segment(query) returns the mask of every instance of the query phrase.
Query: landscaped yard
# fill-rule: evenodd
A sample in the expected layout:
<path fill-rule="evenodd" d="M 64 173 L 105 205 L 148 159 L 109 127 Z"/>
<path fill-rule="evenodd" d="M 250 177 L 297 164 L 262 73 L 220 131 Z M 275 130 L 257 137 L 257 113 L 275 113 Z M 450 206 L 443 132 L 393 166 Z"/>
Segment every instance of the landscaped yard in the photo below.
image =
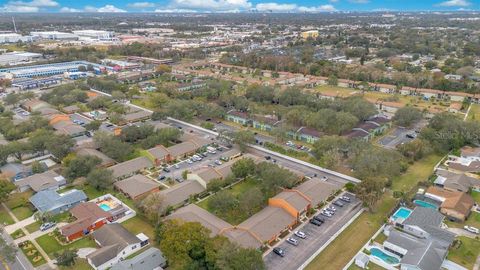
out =
<path fill-rule="evenodd" d="M 374 213 L 364 212 L 324 250 L 307 266 L 306 270 L 327 269 L 343 269 L 351 259 L 382 225 L 390 212 L 395 205 L 395 200 L 390 193 L 385 193 L 378 205 L 378 210 Z M 433 171 L 433 168 L 441 158 L 439 155 L 430 155 L 409 167 L 406 173 L 394 179 L 392 189 L 400 191 L 408 191 L 416 185 L 420 181 L 426 180 Z"/>
<path fill-rule="evenodd" d="M 136 234 L 143 233 L 149 237 L 151 243 L 154 241 L 155 237 L 154 227 L 149 223 L 140 217 L 139 216 L 135 216 L 135 217 L 129 219 L 121 223 L 123 227 L 125 227 L 127 230 L 136 235 Z"/>
<path fill-rule="evenodd" d="M 5 208 L 1 205 L 0 206 L 0 218 L 1 224 L 8 225 L 13 224 L 14 222 L 13 218 L 11 217 Z"/>
<path fill-rule="evenodd" d="M 470 121 L 480 121 L 480 105 L 478 104 L 472 104 L 467 119 Z"/>
<path fill-rule="evenodd" d="M 93 269 L 88 263 L 86 259 L 83 259 L 77 258 L 75 262 L 75 265 L 68 267 L 60 266 L 59 269 L 62 270 L 72 269 L 79 270 L 91 270 Z"/>
<path fill-rule="evenodd" d="M 5 203 L 6 205 L 13 213 L 17 218 L 17 219 L 22 220 L 27 218 L 33 215 L 33 210 L 30 208 L 28 200 L 33 194 L 33 192 L 29 191 L 21 193 L 13 193 Z"/>
<path fill-rule="evenodd" d="M 19 246 L 22 251 L 28 259 L 32 264 L 35 267 L 45 264 L 46 262 L 45 258 L 44 258 L 30 241 L 26 241 L 19 245 Z"/>
<path fill-rule="evenodd" d="M 15 216 L 16 216 L 18 220 L 22 220 L 27 218 L 33 215 L 34 213 L 32 209 L 30 207 L 26 206 L 23 206 L 19 207 L 11 209 L 11 210 Z"/>
<path fill-rule="evenodd" d="M 87 236 L 66 245 L 60 244 L 51 233 L 39 237 L 35 239 L 37 242 L 48 255 L 51 259 L 54 258 L 54 254 L 62 251 L 66 249 L 78 249 L 88 247 L 96 247 L 94 240 Z"/>
<path fill-rule="evenodd" d="M 26 226 L 25 229 L 30 233 L 32 233 L 38 230 L 39 230 L 41 223 L 42 222 L 37 221 L 31 224 Z"/>
<path fill-rule="evenodd" d="M 232 211 L 227 212 L 223 213 L 215 213 L 209 206 L 209 200 L 213 197 L 208 197 L 208 198 L 198 203 L 198 207 L 199 206 L 212 213 L 223 219 L 229 223 L 233 225 L 237 225 L 250 217 L 250 216 L 243 212 L 242 212 L 237 208 Z M 254 188 L 258 186 L 258 183 L 253 179 L 247 179 L 234 185 L 229 189 L 226 190 L 238 199 L 239 194 L 243 194 Z M 261 211 L 261 208 L 256 210 Z"/>
<path fill-rule="evenodd" d="M 471 194 L 472 198 L 474 199 L 477 204 L 480 204 L 480 192 L 474 191 L 472 191 Z"/>
<path fill-rule="evenodd" d="M 480 241 L 466 237 L 462 236 L 456 238 L 460 241 L 460 245 L 454 244 L 451 248 L 447 257 L 448 259 L 461 265 L 469 269 L 473 269 L 477 257 L 480 253 Z"/>

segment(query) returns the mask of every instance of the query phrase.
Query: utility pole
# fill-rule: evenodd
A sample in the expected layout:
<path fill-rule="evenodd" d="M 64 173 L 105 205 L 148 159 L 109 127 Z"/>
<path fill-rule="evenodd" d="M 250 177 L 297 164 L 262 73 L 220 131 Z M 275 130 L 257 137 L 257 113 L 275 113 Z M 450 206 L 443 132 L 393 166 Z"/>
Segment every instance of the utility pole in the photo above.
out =
<path fill-rule="evenodd" d="M 17 33 L 17 30 L 14 18 L 12 15 L 12 19 L 14 30 L 14 32 Z"/>

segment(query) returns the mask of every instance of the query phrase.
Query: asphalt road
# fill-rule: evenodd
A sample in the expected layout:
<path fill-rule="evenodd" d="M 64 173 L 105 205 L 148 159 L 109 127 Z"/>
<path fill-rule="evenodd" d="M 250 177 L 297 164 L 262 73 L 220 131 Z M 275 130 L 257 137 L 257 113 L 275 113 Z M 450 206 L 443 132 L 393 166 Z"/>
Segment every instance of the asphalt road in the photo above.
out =
<path fill-rule="evenodd" d="M 351 196 L 352 202 L 342 207 L 334 206 L 337 210 L 334 216 L 330 218 L 325 218 L 326 222 L 320 226 L 318 226 L 311 224 L 307 221 L 302 225 L 295 229 L 304 232 L 308 238 L 305 239 L 300 239 L 292 234 L 284 238 L 277 246 L 283 249 L 286 253 L 285 257 L 280 257 L 272 251 L 265 256 L 264 259 L 267 269 L 278 270 L 296 270 L 321 247 L 362 208 L 359 200 Z M 289 237 L 297 239 L 299 243 L 298 246 L 294 246 L 285 241 Z"/>
<path fill-rule="evenodd" d="M 28 260 L 19 249 L 16 255 L 15 259 L 16 260 L 12 262 L 0 261 L 0 270 L 32 270 L 34 269 L 30 262 Z M 4 231 L 2 227 L 0 225 L 0 237 L 1 237 L 8 243 L 13 243 L 13 239 L 5 232 Z"/>
<path fill-rule="evenodd" d="M 414 125 L 412 128 L 396 127 L 394 131 L 391 133 L 385 136 L 381 139 L 379 140 L 379 144 L 386 148 L 391 149 L 395 149 L 398 145 L 402 144 L 407 143 L 413 140 L 415 138 L 410 138 L 406 136 L 409 134 L 414 134 L 418 135 L 419 134 L 415 132 L 420 130 L 427 125 L 427 121 L 426 120 L 422 120 Z"/>

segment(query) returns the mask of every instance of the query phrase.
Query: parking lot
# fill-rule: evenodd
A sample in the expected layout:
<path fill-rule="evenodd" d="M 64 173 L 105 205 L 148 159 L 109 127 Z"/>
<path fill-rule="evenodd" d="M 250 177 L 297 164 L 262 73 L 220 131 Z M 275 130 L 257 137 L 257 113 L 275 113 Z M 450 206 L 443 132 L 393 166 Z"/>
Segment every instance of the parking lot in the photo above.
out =
<path fill-rule="evenodd" d="M 300 230 L 306 234 L 306 239 L 301 239 L 298 237 L 293 235 L 293 232 L 282 240 L 276 247 L 279 247 L 285 251 L 285 256 L 281 257 L 272 251 L 265 255 L 264 259 L 267 269 L 277 270 L 282 269 L 289 270 L 293 270 L 297 269 L 322 246 L 343 226 L 356 214 L 361 210 L 361 202 L 351 194 L 348 194 L 352 201 L 346 204 L 342 207 L 335 206 L 337 212 L 331 218 L 323 217 L 327 221 L 320 226 L 312 225 L 308 220 L 294 230 Z M 295 246 L 285 241 L 288 237 L 291 237 L 298 240 L 298 245 Z"/>
<path fill-rule="evenodd" d="M 414 125 L 412 128 L 396 127 L 393 131 L 382 138 L 378 141 L 381 146 L 385 148 L 391 149 L 395 149 L 398 145 L 407 143 L 415 139 L 421 129 L 427 125 L 427 121 L 423 120 Z"/>

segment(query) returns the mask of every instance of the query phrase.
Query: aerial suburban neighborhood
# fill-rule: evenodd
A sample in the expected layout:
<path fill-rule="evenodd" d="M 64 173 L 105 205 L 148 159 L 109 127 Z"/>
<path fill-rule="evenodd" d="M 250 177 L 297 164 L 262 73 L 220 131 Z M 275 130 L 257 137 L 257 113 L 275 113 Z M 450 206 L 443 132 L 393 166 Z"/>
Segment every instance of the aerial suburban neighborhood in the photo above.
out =
<path fill-rule="evenodd" d="M 478 0 L 422 1 L 321 1 L 313 4 L 306 0 L 287 3 L 213 0 L 200 4 L 195 1 L 95 3 L 91 1 L 0 1 L 0 270 L 66 269 L 85 270 L 208 270 L 356 270 L 361 269 L 414 270 L 480 270 L 480 16 Z"/>

